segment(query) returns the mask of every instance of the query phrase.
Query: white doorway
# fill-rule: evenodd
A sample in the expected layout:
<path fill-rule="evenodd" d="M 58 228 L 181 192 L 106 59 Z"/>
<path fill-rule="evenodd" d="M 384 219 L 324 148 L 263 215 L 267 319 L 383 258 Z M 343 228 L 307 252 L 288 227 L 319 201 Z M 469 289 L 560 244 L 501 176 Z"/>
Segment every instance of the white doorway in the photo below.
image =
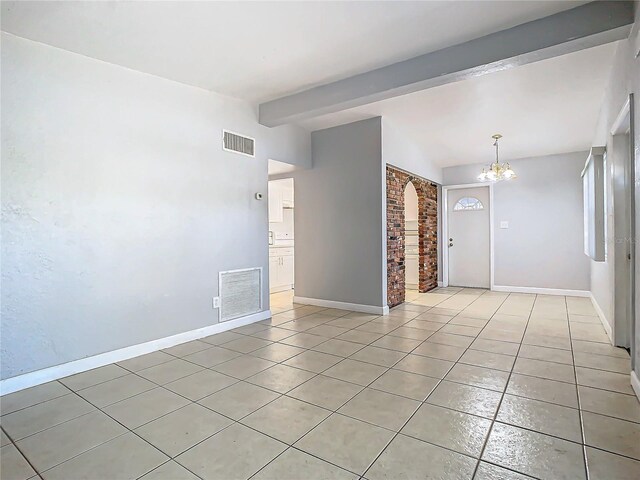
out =
<path fill-rule="evenodd" d="M 612 208 L 607 208 L 607 234 L 611 240 L 606 241 L 605 251 L 614 280 L 612 296 L 614 300 L 612 334 L 614 345 L 626 348 L 631 348 L 634 325 L 634 272 L 633 265 L 634 255 L 633 240 L 634 236 L 633 205 L 633 187 L 634 183 L 633 152 L 631 129 L 631 103 L 633 98 L 631 95 L 617 117 L 611 130 L 611 142 L 605 157 L 606 167 L 611 177 L 612 191 L 607 193 L 607 201 L 612 201 Z"/>
<path fill-rule="evenodd" d="M 418 197 L 417 192 L 413 184 L 410 181 L 406 186 L 404 192 L 404 197 L 405 203 L 404 207 L 405 221 L 405 289 L 416 291 L 419 289 L 419 251 L 418 228 Z"/>
<path fill-rule="evenodd" d="M 478 288 L 491 288 L 492 281 L 491 242 L 491 189 L 487 184 L 478 186 L 466 186 L 444 187 L 445 195 L 444 262 L 445 285 Z"/>
<path fill-rule="evenodd" d="M 294 248 L 295 244 L 294 229 L 294 182 L 292 178 L 269 181 L 268 188 L 269 230 L 269 292 L 273 294 L 286 291 L 287 295 L 280 295 L 280 297 L 293 297 L 294 281 Z"/>

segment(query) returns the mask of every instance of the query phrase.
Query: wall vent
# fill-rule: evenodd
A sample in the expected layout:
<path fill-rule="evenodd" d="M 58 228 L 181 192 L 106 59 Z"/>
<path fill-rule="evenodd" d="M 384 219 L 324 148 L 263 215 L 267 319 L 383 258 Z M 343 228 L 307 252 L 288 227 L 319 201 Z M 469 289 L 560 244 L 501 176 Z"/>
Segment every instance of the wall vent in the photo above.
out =
<path fill-rule="evenodd" d="M 227 130 L 223 130 L 223 150 L 241 154 L 246 156 L 255 157 L 255 139 L 232 132 Z"/>
<path fill-rule="evenodd" d="M 219 294 L 220 298 L 219 321 L 223 322 L 262 311 L 262 267 L 221 272 L 219 273 Z"/>

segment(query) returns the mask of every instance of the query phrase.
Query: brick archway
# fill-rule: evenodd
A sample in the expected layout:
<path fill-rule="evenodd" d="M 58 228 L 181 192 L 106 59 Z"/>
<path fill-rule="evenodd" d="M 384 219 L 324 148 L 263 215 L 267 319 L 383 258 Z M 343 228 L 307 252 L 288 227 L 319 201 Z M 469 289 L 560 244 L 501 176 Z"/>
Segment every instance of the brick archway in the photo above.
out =
<path fill-rule="evenodd" d="M 418 240 L 419 248 L 418 287 L 420 292 L 426 292 L 437 287 L 437 185 L 422 178 L 407 173 L 387 164 L 386 170 L 387 222 L 387 300 L 389 308 L 405 302 L 405 242 L 404 193 L 406 185 L 411 182 L 416 190 L 418 197 Z"/>

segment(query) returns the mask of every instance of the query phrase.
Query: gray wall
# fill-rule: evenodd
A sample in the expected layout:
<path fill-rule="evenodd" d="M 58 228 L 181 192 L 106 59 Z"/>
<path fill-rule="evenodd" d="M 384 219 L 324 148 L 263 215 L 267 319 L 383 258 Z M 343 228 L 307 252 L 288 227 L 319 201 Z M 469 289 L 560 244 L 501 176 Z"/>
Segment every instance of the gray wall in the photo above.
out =
<path fill-rule="evenodd" d="M 294 172 L 295 210 L 295 296 L 375 306 L 386 306 L 385 241 L 383 223 L 384 218 L 383 169 L 381 139 L 381 118 L 378 117 L 311 133 L 313 169 Z"/>
<path fill-rule="evenodd" d="M 252 106 L 227 97 L 91 59 L 3 33 L 2 40 L 2 308 L 1 377 L 5 378 L 217 323 L 217 311 L 211 308 L 212 298 L 218 292 L 218 271 L 260 266 L 268 273 L 267 202 L 254 200 L 255 192 L 267 193 L 267 158 L 308 162 L 308 133 L 296 128 L 270 129 L 257 124 Z M 257 159 L 226 153 L 221 148 L 222 127 L 257 138 Z M 268 284 L 264 283 L 263 298 L 268 309 Z"/>
<path fill-rule="evenodd" d="M 583 252 L 583 217 L 582 182 L 580 175 L 588 152 L 563 154 L 510 161 L 519 178 L 512 181 L 496 183 L 494 187 L 494 240 L 495 258 L 494 281 L 496 286 L 514 286 L 580 290 L 589 290 L 589 261 Z M 464 184 L 477 182 L 476 177 L 484 165 L 468 165 L 443 169 L 444 185 Z M 500 221 L 509 221 L 509 229 L 499 229 Z"/>
<path fill-rule="evenodd" d="M 612 71 L 604 98 L 597 129 L 594 136 L 593 146 L 600 146 L 606 145 L 610 149 L 611 141 L 610 130 L 617 116 L 631 92 L 635 94 L 635 134 L 634 138 L 636 183 L 635 192 L 635 205 L 636 244 L 637 246 L 637 229 L 640 224 L 640 185 L 637 181 L 640 176 L 640 58 L 634 56 L 640 47 L 639 33 L 640 9 L 636 3 L 636 21 L 629 40 L 619 42 L 614 59 Z M 613 256 L 609 256 L 606 262 L 591 262 L 591 290 L 594 297 L 610 324 L 613 322 L 613 287 L 614 283 Z M 640 310 L 640 253 L 636 245 L 635 263 L 636 288 L 635 343 L 633 363 L 636 374 L 640 377 L 640 329 L 638 323 L 638 314 Z M 611 186 L 611 174 L 608 170 L 606 181 Z"/>

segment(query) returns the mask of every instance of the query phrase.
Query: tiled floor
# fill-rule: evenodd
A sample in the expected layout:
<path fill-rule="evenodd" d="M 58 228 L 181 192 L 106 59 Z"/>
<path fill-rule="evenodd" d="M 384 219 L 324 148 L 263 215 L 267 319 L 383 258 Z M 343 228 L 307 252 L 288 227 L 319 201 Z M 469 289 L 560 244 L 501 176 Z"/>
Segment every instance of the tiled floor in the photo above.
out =
<path fill-rule="evenodd" d="M 427 294 L 409 293 L 409 302 L 381 316 L 291 304 L 291 294 L 274 295 L 272 319 L 29 389 L 2 398 L 1 479 L 14 480 L 40 477 L 46 479 L 317 479 L 555 479 L 640 479 L 640 406 L 629 385 L 629 357 L 625 351 L 611 347 L 588 299 L 498 293 L 468 289 L 442 288 Z"/>

